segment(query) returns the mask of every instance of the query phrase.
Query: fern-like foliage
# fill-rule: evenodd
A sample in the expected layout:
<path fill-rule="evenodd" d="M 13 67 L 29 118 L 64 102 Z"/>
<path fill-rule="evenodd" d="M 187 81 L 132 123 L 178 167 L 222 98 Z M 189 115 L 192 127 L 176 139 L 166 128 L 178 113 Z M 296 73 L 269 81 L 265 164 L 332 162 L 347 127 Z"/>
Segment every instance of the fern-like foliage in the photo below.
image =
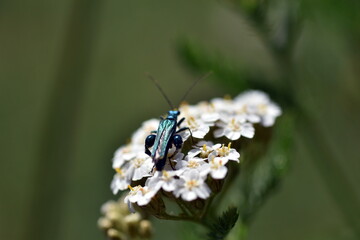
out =
<path fill-rule="evenodd" d="M 223 213 L 221 217 L 219 217 L 210 225 L 210 229 L 211 229 L 207 234 L 207 239 L 210 240 L 221 240 L 225 238 L 228 234 L 232 228 L 233 228 L 239 217 L 238 209 L 235 207 L 230 207 L 228 210 Z"/>

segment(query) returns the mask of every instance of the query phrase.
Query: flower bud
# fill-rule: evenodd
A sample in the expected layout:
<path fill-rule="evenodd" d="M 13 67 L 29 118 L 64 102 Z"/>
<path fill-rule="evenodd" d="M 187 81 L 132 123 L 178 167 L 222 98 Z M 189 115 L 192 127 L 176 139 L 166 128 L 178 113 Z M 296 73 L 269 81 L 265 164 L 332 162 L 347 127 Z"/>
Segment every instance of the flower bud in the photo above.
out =
<path fill-rule="evenodd" d="M 108 229 L 107 234 L 108 238 L 111 240 L 125 240 L 126 238 L 122 233 L 115 229 L 111 228 L 112 229 Z"/>
<path fill-rule="evenodd" d="M 112 223 L 108 218 L 102 217 L 98 219 L 98 227 L 104 230 L 106 230 L 112 227 Z"/>
<path fill-rule="evenodd" d="M 152 226 L 150 221 L 146 220 L 141 220 L 140 223 L 139 233 L 140 237 L 145 238 L 151 238 L 152 234 Z"/>

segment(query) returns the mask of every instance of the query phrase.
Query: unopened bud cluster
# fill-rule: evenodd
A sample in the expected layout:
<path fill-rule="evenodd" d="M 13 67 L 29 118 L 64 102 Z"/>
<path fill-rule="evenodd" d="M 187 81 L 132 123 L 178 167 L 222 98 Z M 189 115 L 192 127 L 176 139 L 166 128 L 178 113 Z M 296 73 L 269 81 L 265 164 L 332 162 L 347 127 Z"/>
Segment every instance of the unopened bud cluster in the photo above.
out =
<path fill-rule="evenodd" d="M 123 197 L 117 201 L 109 201 L 104 204 L 101 208 L 101 212 L 103 216 L 99 218 L 98 222 L 98 226 L 104 231 L 108 239 L 113 240 L 141 239 L 149 239 L 152 234 L 152 229 L 151 222 L 142 218 L 142 216 L 138 213 L 130 213 L 127 206 L 124 202 Z"/>
<path fill-rule="evenodd" d="M 221 190 L 221 183 L 228 173 L 229 162 L 240 163 L 239 149 L 232 148 L 245 138 L 250 139 L 254 137 L 256 124 L 265 127 L 273 126 L 276 118 L 281 114 L 281 109 L 269 99 L 267 95 L 259 91 L 248 91 L 232 99 L 222 98 L 215 98 L 208 102 L 201 102 L 196 105 L 182 104 L 179 109 L 181 113 L 179 119 L 186 117 L 181 127 L 187 127 L 192 131 L 185 131 L 180 133 L 184 141 L 183 148 L 176 152 L 174 147 L 170 149 L 164 170 L 155 172 L 153 159 L 144 153 L 144 140 L 152 131 L 157 130 L 160 120 L 152 119 L 145 122 L 132 136 L 130 143 L 119 148 L 115 153 L 113 160 L 113 167 L 116 173 L 111 184 L 114 195 L 119 191 L 130 189 L 124 200 L 133 212 L 138 206 L 151 214 L 160 218 L 166 218 L 165 205 L 163 199 L 166 198 L 177 203 L 182 206 L 203 208 L 203 202 Z"/>

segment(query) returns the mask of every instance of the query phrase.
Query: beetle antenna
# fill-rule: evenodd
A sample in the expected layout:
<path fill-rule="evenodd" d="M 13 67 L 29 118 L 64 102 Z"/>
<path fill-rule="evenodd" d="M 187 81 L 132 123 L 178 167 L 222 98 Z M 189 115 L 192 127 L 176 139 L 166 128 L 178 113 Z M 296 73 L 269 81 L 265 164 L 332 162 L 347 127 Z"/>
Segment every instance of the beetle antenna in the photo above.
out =
<path fill-rule="evenodd" d="M 182 103 L 193 88 L 196 84 L 202 80 L 207 78 L 208 77 L 212 74 L 212 71 L 211 71 L 207 73 L 203 76 L 197 79 L 189 88 L 182 98 L 180 102 L 181 103 Z"/>
<path fill-rule="evenodd" d="M 171 108 L 172 109 L 174 109 L 173 105 L 170 100 L 165 93 L 159 84 L 153 76 L 148 73 L 146 73 L 147 77 L 153 82 L 162 94 L 167 102 Z"/>

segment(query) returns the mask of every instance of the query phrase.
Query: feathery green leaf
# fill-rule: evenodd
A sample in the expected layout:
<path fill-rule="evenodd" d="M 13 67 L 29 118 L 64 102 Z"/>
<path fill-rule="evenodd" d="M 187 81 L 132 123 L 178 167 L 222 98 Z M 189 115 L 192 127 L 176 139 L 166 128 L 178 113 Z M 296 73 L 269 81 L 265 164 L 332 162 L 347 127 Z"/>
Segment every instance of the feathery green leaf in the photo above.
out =
<path fill-rule="evenodd" d="M 230 207 L 229 209 L 222 214 L 222 216 L 217 218 L 210 226 L 211 230 L 207 233 L 207 239 L 210 240 L 221 240 L 225 238 L 230 231 L 234 226 L 237 221 L 239 216 L 238 209 L 235 207 Z"/>

